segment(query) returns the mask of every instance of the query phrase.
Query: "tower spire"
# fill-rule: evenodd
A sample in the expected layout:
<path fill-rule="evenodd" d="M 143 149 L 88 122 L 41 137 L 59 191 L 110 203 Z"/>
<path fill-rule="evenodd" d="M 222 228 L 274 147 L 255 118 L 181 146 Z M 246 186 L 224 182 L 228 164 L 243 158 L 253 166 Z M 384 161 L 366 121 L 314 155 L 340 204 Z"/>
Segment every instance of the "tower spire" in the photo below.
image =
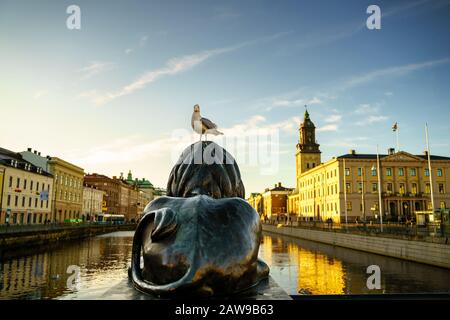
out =
<path fill-rule="evenodd" d="M 304 105 L 305 109 L 304 118 L 305 120 L 310 119 L 309 116 L 308 110 L 307 109 L 307 105 L 306 104 Z"/>

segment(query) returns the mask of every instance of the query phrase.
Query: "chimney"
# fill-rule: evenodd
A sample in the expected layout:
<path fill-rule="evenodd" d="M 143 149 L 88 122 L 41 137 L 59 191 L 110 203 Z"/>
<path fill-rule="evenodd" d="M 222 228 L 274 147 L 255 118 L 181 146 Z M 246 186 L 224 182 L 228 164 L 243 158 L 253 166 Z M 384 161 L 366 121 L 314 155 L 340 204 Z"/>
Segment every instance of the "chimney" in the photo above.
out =
<path fill-rule="evenodd" d="M 351 149 L 350 152 L 351 155 L 355 155 L 356 153 L 357 152 L 353 149 Z"/>
<path fill-rule="evenodd" d="M 32 152 L 32 148 L 27 148 L 27 150 L 28 152 Z"/>
<path fill-rule="evenodd" d="M 388 155 L 392 155 L 395 154 L 395 148 L 389 148 L 388 151 Z"/>
<path fill-rule="evenodd" d="M 113 176 L 113 179 L 116 180 L 117 178 L 117 176 Z"/>
<path fill-rule="evenodd" d="M 37 154 L 37 151 L 35 150 L 32 152 L 35 154 Z"/>
<path fill-rule="evenodd" d="M 278 187 L 281 187 L 282 186 L 281 182 L 278 182 Z"/>
<path fill-rule="evenodd" d="M 41 156 L 41 152 L 38 152 L 38 155 Z"/>

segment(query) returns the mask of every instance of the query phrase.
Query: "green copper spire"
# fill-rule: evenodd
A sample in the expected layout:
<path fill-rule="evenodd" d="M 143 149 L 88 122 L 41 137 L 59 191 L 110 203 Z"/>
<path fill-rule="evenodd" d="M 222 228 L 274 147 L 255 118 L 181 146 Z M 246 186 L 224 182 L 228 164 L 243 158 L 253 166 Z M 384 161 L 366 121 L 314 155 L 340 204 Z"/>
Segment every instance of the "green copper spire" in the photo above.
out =
<path fill-rule="evenodd" d="M 304 120 L 309 120 L 310 119 L 309 115 L 306 104 L 305 106 L 305 109 Z"/>
<path fill-rule="evenodd" d="M 128 182 L 129 181 L 133 181 L 131 170 L 130 169 L 127 177 Z"/>

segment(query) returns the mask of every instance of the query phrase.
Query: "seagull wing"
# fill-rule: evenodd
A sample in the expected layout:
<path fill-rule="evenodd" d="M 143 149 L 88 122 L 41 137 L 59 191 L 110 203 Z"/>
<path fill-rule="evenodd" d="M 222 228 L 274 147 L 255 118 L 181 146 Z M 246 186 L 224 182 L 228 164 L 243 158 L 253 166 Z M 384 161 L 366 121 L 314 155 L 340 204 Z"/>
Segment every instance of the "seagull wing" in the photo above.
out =
<path fill-rule="evenodd" d="M 206 118 L 202 118 L 200 119 L 202 124 L 207 130 L 212 129 L 216 129 L 217 127 L 217 125 L 210 120 Z"/>

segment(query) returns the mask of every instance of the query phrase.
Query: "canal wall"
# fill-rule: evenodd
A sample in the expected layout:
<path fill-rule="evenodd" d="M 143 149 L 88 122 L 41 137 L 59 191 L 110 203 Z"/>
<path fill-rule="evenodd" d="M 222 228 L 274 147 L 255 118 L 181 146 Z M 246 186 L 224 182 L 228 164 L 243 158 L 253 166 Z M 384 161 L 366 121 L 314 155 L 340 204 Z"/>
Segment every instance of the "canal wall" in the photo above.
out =
<path fill-rule="evenodd" d="M 46 245 L 62 241 L 80 239 L 117 231 L 130 231 L 135 229 L 136 225 L 132 224 L 133 225 L 101 225 L 79 226 L 43 226 L 42 228 L 25 232 L 19 229 L 6 232 L 0 234 L 0 256 L 5 252 L 25 248 Z"/>
<path fill-rule="evenodd" d="M 347 233 L 333 230 L 328 231 L 316 230 L 306 228 L 286 226 L 278 227 L 274 225 L 263 224 L 263 231 L 288 236 L 310 240 L 328 244 L 387 256 L 441 267 L 450 269 L 450 244 L 428 242 L 424 241 L 398 239 L 391 237 L 385 237 L 378 234 L 374 235 L 364 235 Z"/>

